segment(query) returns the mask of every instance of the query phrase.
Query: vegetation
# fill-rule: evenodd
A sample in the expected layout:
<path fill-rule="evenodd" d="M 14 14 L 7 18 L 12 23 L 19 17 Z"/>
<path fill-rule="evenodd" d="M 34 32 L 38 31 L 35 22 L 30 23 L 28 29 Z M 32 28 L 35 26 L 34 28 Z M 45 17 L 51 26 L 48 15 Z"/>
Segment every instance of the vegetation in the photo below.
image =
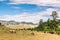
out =
<path fill-rule="evenodd" d="M 58 16 L 58 15 L 56 11 L 53 11 L 51 17 L 52 15 L 53 20 L 49 19 L 48 18 L 47 22 L 43 22 L 43 20 L 41 18 L 38 26 L 39 27 L 37 27 L 33 29 L 28 29 L 31 30 L 35 30 L 39 31 L 43 31 L 45 32 L 43 33 L 48 32 L 52 34 L 55 33 L 60 34 L 60 28 L 58 27 L 60 23 L 60 21 L 56 19 Z"/>
<path fill-rule="evenodd" d="M 60 25 L 60 20 L 57 21 L 57 19 L 56 19 L 58 17 L 57 12 L 55 11 L 52 12 L 52 15 L 51 15 L 53 19 L 53 20 L 49 19 L 47 20 L 47 22 L 43 22 L 43 19 L 40 19 L 40 21 L 38 27 L 35 28 L 28 28 L 28 29 L 26 29 L 24 28 L 24 29 L 20 29 L 18 30 L 18 29 L 10 29 L 10 28 L 8 28 L 3 25 L 0 23 L 0 40 L 19 40 L 20 38 L 21 40 L 29 40 L 30 39 L 30 40 L 45 40 L 46 36 L 48 37 L 47 34 L 42 34 L 41 32 L 38 31 L 41 31 L 45 33 L 48 32 L 48 33 L 54 34 L 55 32 L 56 34 L 60 35 L 60 28 L 58 27 Z M 53 40 L 53 39 L 50 38 L 50 36 L 52 36 L 52 35 L 49 34 L 49 38 L 47 38 L 47 40 Z M 56 39 L 55 35 L 54 37 L 53 36 L 54 40 L 57 40 L 58 38 Z M 36 32 L 37 30 L 38 32 Z M 43 39 L 43 37 L 45 38 Z M 42 36 L 45 35 L 45 36 Z M 17 30 L 15 31 L 15 30 Z M 30 31 L 30 30 L 32 30 Z M 9 33 L 9 32 L 11 32 Z M 15 32 L 17 32 L 15 33 Z M 2 35 L 2 34 L 4 34 Z M 8 34 L 10 34 L 8 35 Z M 55 37 L 55 38 L 54 37 Z M 59 38 L 60 38 L 60 37 Z"/>
<path fill-rule="evenodd" d="M 56 11 L 53 11 L 51 17 L 52 15 L 53 20 L 48 19 L 47 22 L 42 22 L 42 20 L 40 20 L 39 26 L 36 28 L 39 29 L 41 31 L 43 31 L 47 32 L 48 31 L 50 33 L 59 33 L 60 35 L 60 28 L 58 27 L 59 23 L 59 20 L 58 22 L 56 18 L 58 17 L 58 16 Z M 41 30 L 41 29 L 42 29 L 43 30 Z"/>
<path fill-rule="evenodd" d="M 56 18 L 58 17 L 58 15 L 56 11 L 54 11 L 53 10 L 52 15 L 49 16 L 52 16 L 53 20 L 50 19 L 50 18 L 45 22 L 43 22 L 43 19 L 40 19 L 40 21 L 38 27 L 32 28 L 28 28 L 27 30 L 36 31 L 43 31 L 44 33 L 48 32 L 53 34 L 54 33 L 60 34 L 60 28 L 58 27 L 60 23 L 59 19 L 58 22 Z M 9 28 L 5 28 L 4 27 L 0 28 L 1 29 L 11 30 Z M 1 26 L 2 26 L 1 22 L 0 25 Z M 26 30 L 25 28 L 22 30 Z"/>

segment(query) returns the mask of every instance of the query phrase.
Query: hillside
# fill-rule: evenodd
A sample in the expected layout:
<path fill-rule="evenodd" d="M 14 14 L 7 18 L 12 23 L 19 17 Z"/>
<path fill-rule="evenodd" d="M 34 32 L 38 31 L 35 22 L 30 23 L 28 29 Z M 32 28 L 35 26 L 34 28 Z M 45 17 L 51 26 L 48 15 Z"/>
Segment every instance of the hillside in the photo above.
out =
<path fill-rule="evenodd" d="M 6 27 L 13 28 L 14 29 L 18 29 L 29 28 L 33 28 L 38 26 L 39 25 L 27 24 L 20 24 L 18 25 L 6 25 Z"/>
<path fill-rule="evenodd" d="M 37 31 L 31 31 L 31 30 L 16 30 L 16 33 L 12 33 L 8 31 L 11 30 L 10 28 L 7 28 L 8 27 L 0 26 L 0 40 L 60 40 L 60 35 L 57 35 L 57 34 L 44 33 L 40 31 L 40 32 L 37 32 Z M 12 29 L 14 29 L 12 28 Z"/>
<path fill-rule="evenodd" d="M 42 31 L 43 32 L 39 31 L 40 32 L 36 31 L 26 30 L 21 30 L 19 29 L 28 28 L 33 28 L 39 26 L 35 24 L 27 24 L 23 23 L 25 24 L 14 25 L 8 24 L 10 25 L 5 25 L 5 27 L 3 26 L 0 27 L 0 40 L 60 40 L 60 35 L 55 34 L 45 33 Z M 9 30 L 13 30 L 12 29 L 16 31 L 16 32 L 17 33 L 13 33 L 9 32 Z M 11 21 L 10 20 L 10 22 L 11 22 Z M 16 30 L 16 29 L 17 29 L 18 30 Z"/>
<path fill-rule="evenodd" d="M 12 20 L 8 21 L 2 20 L 0 20 L 0 23 L 3 25 L 14 25 L 25 24 L 33 24 L 34 26 L 34 23 L 30 22 L 19 22 Z"/>
<path fill-rule="evenodd" d="M 24 30 L 19 30 L 21 31 L 17 31 L 17 33 L 13 33 L 12 35 L 12 33 L 8 33 L 0 32 L 0 40 L 60 40 L 60 36 L 56 35 L 57 34 L 52 34 L 40 32 L 32 31 Z M 35 35 L 30 34 L 33 32 L 34 34 Z M 3 35 L 2 36 L 2 34 L 3 34 Z"/>

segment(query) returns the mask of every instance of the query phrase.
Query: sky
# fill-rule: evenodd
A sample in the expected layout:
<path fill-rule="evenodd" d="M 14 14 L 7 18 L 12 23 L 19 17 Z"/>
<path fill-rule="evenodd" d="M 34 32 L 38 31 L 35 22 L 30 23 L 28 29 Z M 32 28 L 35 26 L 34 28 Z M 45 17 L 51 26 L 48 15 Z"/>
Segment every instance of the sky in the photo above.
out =
<path fill-rule="evenodd" d="M 0 20 L 4 20 L 8 21 L 12 20 L 20 22 L 24 22 L 22 21 L 29 22 L 38 23 L 40 19 L 43 19 L 43 21 L 47 21 L 48 18 L 52 19 L 51 18 L 51 16 L 50 16 L 52 13 L 52 11 L 56 11 L 58 14 L 59 18 L 57 19 L 60 19 L 60 15 L 59 17 L 60 13 L 60 0 L 0 0 Z"/>

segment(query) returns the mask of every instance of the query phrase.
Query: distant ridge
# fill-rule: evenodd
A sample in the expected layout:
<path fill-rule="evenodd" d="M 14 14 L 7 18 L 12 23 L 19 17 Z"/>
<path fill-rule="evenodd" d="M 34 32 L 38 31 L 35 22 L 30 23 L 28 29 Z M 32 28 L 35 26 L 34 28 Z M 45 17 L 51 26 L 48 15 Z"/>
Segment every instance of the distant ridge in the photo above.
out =
<path fill-rule="evenodd" d="M 12 20 L 8 21 L 2 20 L 0 20 L 0 23 L 2 23 L 2 25 L 14 25 L 25 24 L 33 24 L 35 23 L 29 22 L 19 22 Z"/>

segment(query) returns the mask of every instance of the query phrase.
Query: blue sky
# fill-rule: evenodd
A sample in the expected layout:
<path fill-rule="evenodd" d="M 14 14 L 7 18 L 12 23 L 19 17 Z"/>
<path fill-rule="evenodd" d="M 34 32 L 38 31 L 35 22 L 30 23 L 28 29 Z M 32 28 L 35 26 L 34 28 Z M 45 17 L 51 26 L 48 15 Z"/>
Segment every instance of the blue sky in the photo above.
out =
<path fill-rule="evenodd" d="M 19 14 L 25 12 L 33 13 L 38 12 L 44 11 L 45 10 L 49 8 L 56 8 L 52 6 L 40 6 L 33 4 L 17 4 L 19 5 L 13 4 L 7 4 L 3 2 L 1 2 L 0 5 L 1 5 L 0 8 L 0 13 L 3 13 L 1 15 L 9 14 L 12 15 Z"/>
<path fill-rule="evenodd" d="M 56 0 L 54 0 L 54 2 L 51 0 L 46 0 L 48 1 L 43 0 L 39 1 L 40 0 L 35 1 L 37 0 L 29 0 L 31 1 L 25 0 L 0 0 L 0 19 L 3 20 L 7 20 L 7 21 L 11 20 L 20 21 L 20 22 L 23 21 L 36 23 L 39 22 L 40 19 L 43 19 L 45 21 L 49 18 L 51 17 L 48 15 L 51 15 L 52 11 L 58 11 L 56 12 L 60 13 L 59 10 L 60 12 L 60 1 Z M 57 6 L 57 4 L 58 4 L 58 5 Z M 60 15 L 60 14 L 59 14 L 59 15 Z"/>

